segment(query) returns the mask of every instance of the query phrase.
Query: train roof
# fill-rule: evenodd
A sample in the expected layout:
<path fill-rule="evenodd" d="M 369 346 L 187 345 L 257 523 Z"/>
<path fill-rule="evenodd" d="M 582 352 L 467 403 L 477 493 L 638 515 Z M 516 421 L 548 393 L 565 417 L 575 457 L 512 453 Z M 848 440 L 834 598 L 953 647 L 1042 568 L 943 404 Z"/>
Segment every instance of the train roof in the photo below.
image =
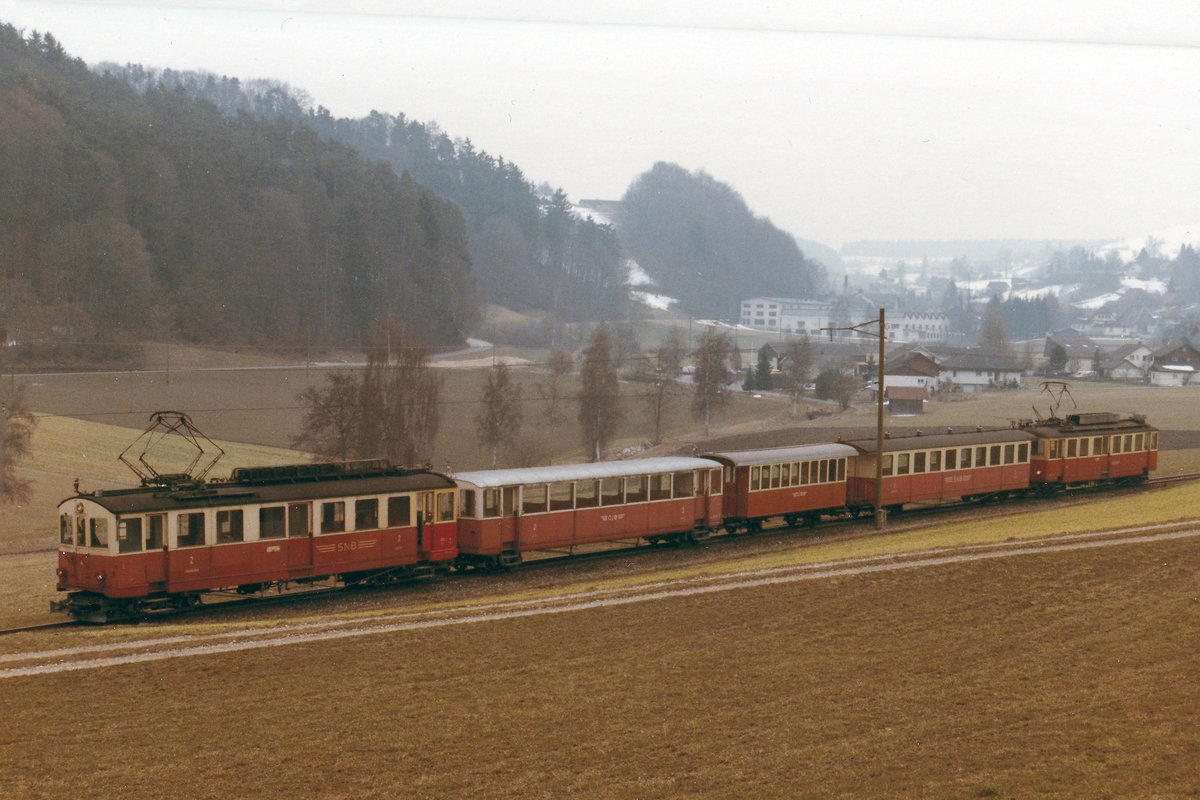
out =
<path fill-rule="evenodd" d="M 853 457 L 859 452 L 849 445 L 836 443 L 817 444 L 781 447 L 742 451 L 724 451 L 704 454 L 707 458 L 712 458 L 734 466 L 743 466 L 805 461 L 830 458 Z"/>
<path fill-rule="evenodd" d="M 373 495 L 453 488 L 455 483 L 445 475 L 427 470 L 408 470 L 377 462 L 353 462 L 349 464 L 294 465 L 287 467 L 267 467 L 236 470 L 228 481 L 199 482 L 194 481 L 165 486 L 151 486 L 132 489 L 98 491 L 94 493 L 77 495 L 63 502 L 87 499 L 114 513 L 140 513 L 250 504 L 260 504 L 346 496 Z"/>
<path fill-rule="evenodd" d="M 882 451 L 889 452 L 997 444 L 1031 441 L 1036 437 L 1024 430 L 1012 428 L 996 428 L 990 429 L 956 432 L 949 428 L 946 432 L 931 434 L 918 433 L 918 434 L 885 438 Z M 869 439 L 859 439 L 846 442 L 860 452 L 866 454 L 876 452 L 877 440 L 873 437 Z"/>
<path fill-rule="evenodd" d="M 1156 431 L 1155 427 L 1148 424 L 1144 416 L 1137 414 L 1127 415 L 1111 412 L 1074 413 L 1062 419 L 1054 419 L 1042 420 L 1035 423 L 1026 423 L 1021 426 L 1039 438 L 1054 438 L 1068 436 L 1079 436 Z"/>
<path fill-rule="evenodd" d="M 456 481 L 484 488 L 618 477 L 720 468 L 721 464 L 710 459 L 689 457 L 661 457 L 618 461 L 583 463 L 523 468 L 463 472 L 455 473 L 453 477 Z"/>

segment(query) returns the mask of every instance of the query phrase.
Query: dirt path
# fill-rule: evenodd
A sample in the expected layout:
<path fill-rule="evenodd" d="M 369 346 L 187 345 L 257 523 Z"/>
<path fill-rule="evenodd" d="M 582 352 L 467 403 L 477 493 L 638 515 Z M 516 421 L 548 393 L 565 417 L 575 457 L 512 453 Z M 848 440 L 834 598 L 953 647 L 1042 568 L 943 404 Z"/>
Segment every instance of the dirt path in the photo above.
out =
<path fill-rule="evenodd" d="M 477 624 L 509 619 L 590 610 L 773 585 L 907 569 L 927 568 L 966 562 L 1135 544 L 1200 536 L 1196 521 L 1065 536 L 1033 541 L 947 549 L 759 570 L 693 578 L 683 578 L 625 588 L 586 591 L 524 601 L 499 601 L 429 612 L 403 612 L 360 618 L 301 623 L 284 622 L 266 627 L 136 639 L 127 641 L 45 650 L 32 649 L 0 655 L 0 679 L 209 655 L 457 625 Z"/>

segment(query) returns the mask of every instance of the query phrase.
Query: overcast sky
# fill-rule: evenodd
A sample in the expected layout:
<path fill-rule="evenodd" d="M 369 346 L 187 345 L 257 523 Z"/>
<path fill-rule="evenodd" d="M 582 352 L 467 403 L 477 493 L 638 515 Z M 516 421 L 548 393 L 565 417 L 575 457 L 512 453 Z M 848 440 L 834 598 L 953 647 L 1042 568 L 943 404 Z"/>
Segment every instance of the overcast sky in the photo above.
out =
<path fill-rule="evenodd" d="M 939 2 L 758 3 L 493 0 L 310 0 L 306 2 L 57 2 L 53 0 L 0 0 L 0 20 L 27 30 L 51 31 L 71 54 L 91 64 L 106 61 L 284 81 L 340 116 L 360 116 L 373 109 L 438 123 L 447 134 L 519 164 L 529 179 L 564 188 L 572 198 L 618 199 L 634 177 L 662 159 L 704 171 L 739 190 L 754 211 L 795 235 L 836 246 L 857 239 L 1117 238 L 1200 222 L 1200 15 L 1194 2 L 1030 1 L 988 3 L 989 9 Z"/>

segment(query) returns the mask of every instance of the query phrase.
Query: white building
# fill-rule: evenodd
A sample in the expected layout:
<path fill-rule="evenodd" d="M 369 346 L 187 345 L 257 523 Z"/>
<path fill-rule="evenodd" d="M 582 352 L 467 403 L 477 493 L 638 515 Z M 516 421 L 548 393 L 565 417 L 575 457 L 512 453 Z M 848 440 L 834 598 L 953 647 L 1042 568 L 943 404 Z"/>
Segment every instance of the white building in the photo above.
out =
<path fill-rule="evenodd" d="M 740 319 L 742 325 L 772 332 L 816 334 L 822 328 L 831 327 L 831 302 L 784 298 L 771 298 L 761 297 L 742 301 Z"/>

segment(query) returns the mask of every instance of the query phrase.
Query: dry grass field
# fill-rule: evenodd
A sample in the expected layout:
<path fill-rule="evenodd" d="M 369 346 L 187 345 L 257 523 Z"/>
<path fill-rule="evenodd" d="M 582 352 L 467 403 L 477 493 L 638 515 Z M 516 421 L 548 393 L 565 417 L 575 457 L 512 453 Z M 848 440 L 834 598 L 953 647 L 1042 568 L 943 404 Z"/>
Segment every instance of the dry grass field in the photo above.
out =
<path fill-rule="evenodd" d="M 1194 652 L 1200 612 L 1200 548 L 1190 539 L 832 578 L 553 615 L 364 636 L 351 639 L 5 680 L 0 696 L 0 795 L 7 797 L 178 798 L 764 798 L 1195 797 L 1200 791 L 1200 743 L 1194 716 L 1200 704 L 1200 665 Z"/>

